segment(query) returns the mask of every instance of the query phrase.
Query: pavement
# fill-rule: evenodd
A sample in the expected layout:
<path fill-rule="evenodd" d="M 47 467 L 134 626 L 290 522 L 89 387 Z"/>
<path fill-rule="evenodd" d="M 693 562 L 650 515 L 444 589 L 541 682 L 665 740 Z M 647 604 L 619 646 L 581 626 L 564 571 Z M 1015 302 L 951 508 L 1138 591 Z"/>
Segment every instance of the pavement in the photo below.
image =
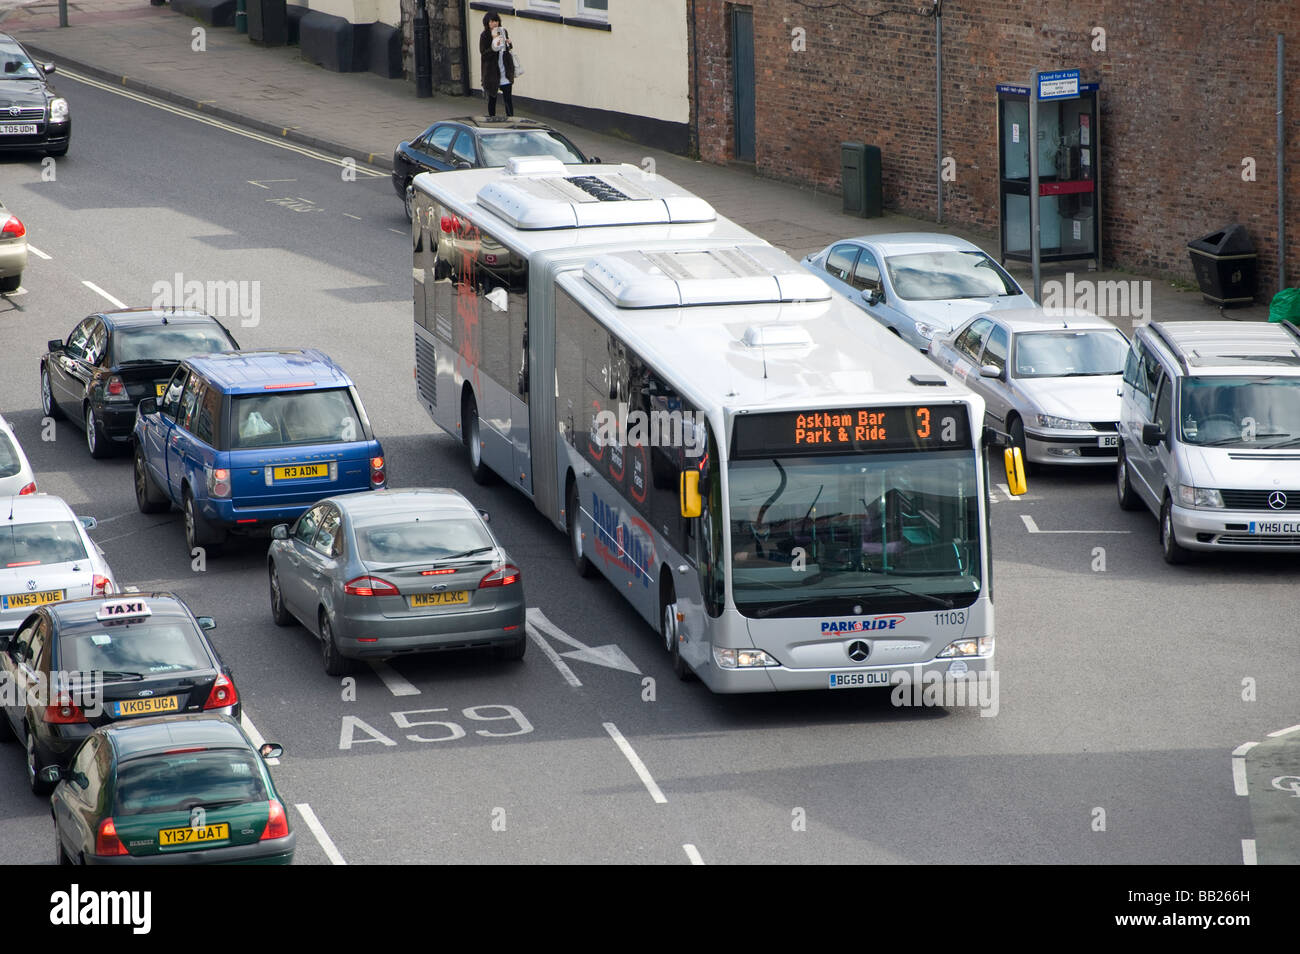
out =
<path fill-rule="evenodd" d="M 390 170 L 394 145 L 415 136 L 434 121 L 482 112 L 482 99 L 446 96 L 418 100 L 410 83 L 366 73 L 337 74 L 303 60 L 297 47 L 262 48 L 230 28 L 207 28 L 194 19 L 141 0 L 68 0 L 68 28 L 58 27 L 58 0 L 0 0 L 0 30 L 17 36 L 37 58 L 54 61 L 62 72 L 80 73 L 301 144 Z M 750 168 L 709 164 L 552 121 L 590 155 L 638 165 L 707 198 L 723 214 L 798 258 L 847 236 L 900 231 L 938 231 L 969 239 L 987 250 L 996 249 L 998 235 L 893 213 L 869 219 L 843 214 L 839 196 L 757 176 Z M 1087 282 L 1125 282 L 1133 297 L 1125 313 L 1110 313 L 1099 303 L 1093 308 L 1126 328 L 1137 320 L 1214 320 L 1222 314 L 1188 282 L 1116 269 L 1088 272 L 1085 263 L 1043 265 L 1042 282 L 1056 281 L 1064 304 L 1089 305 L 1078 297 Z M 1246 321 L 1267 321 L 1268 307 L 1256 305 L 1224 311 L 1222 317 Z M 71 102 L 75 128 L 77 84 L 65 81 L 59 89 Z M 1023 285 L 1030 281 L 1028 264 L 1008 263 Z"/>

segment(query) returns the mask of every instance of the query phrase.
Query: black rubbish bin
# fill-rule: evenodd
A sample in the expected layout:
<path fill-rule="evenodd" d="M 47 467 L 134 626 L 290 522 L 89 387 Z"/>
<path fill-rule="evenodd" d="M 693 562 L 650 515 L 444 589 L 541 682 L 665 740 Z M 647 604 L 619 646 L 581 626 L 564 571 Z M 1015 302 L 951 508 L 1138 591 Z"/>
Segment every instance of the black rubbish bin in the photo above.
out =
<path fill-rule="evenodd" d="M 844 213 L 867 217 L 878 217 L 882 214 L 881 151 L 879 147 L 866 145 L 861 143 L 848 142 L 841 145 L 841 153 L 843 208 Z"/>
<path fill-rule="evenodd" d="M 287 45 L 288 40 L 288 29 L 286 0 L 247 0 L 247 16 L 248 34 L 250 41 L 267 47 Z"/>
<path fill-rule="evenodd" d="M 1204 301 L 1221 306 L 1249 305 L 1253 303 L 1256 284 L 1257 255 L 1243 225 L 1231 225 L 1188 243 L 1190 258 Z"/>

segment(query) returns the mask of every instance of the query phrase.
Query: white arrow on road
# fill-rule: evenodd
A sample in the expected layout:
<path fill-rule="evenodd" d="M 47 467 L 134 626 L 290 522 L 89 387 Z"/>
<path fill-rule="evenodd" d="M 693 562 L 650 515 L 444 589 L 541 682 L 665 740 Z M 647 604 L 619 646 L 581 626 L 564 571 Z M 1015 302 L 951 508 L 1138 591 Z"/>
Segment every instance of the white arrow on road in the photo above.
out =
<path fill-rule="evenodd" d="M 569 683 L 576 687 L 582 684 L 560 657 L 566 658 L 640 675 L 641 671 L 619 646 L 612 644 L 592 647 L 584 644 L 566 633 L 550 621 L 540 609 L 533 607 L 527 610 L 527 626 L 530 634 Z M 573 648 L 566 652 L 558 653 L 543 639 L 544 635 Z"/>

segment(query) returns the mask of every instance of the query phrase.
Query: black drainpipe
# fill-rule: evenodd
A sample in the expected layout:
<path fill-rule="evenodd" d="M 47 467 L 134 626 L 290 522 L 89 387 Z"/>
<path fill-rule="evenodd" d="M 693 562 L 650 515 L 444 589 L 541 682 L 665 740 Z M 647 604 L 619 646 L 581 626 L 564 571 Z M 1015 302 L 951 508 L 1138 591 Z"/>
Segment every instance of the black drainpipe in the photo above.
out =
<path fill-rule="evenodd" d="M 461 82 L 463 95 L 469 97 L 471 93 L 469 51 L 469 33 L 470 29 L 468 0 L 461 0 L 460 7 L 462 27 L 461 34 L 462 77 Z"/>

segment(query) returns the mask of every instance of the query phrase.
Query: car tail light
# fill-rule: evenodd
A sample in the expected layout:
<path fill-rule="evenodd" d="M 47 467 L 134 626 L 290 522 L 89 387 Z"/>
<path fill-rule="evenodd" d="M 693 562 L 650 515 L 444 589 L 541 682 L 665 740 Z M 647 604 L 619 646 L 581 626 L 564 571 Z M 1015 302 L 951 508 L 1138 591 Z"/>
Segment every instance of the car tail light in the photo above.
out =
<path fill-rule="evenodd" d="M 259 840 L 277 839 L 287 837 L 290 833 L 286 815 L 283 805 L 277 800 L 273 799 L 268 802 L 269 810 L 269 817 L 264 831 Z"/>
<path fill-rule="evenodd" d="M 440 219 L 440 227 L 442 232 L 450 234 L 461 231 L 461 224 L 459 220 L 456 216 L 442 216 Z"/>
<path fill-rule="evenodd" d="M 362 576 L 349 581 L 344 586 L 344 593 L 361 596 L 399 596 L 400 593 L 396 586 L 382 579 L 370 576 Z"/>
<path fill-rule="evenodd" d="M 512 585 L 520 579 L 521 572 L 517 566 L 506 564 L 483 577 L 478 586 L 482 588 Z"/>
<path fill-rule="evenodd" d="M 37 487 L 36 482 L 30 482 L 20 489 L 19 495 L 36 494 Z"/>
<path fill-rule="evenodd" d="M 48 724 L 65 725 L 86 723 L 87 721 L 80 707 L 76 705 L 69 693 L 61 691 L 50 705 L 46 705 L 44 721 Z"/>
<path fill-rule="evenodd" d="M 111 595 L 114 591 L 114 586 L 110 578 L 95 573 L 92 578 L 92 595 L 99 596 L 106 596 Z"/>
<path fill-rule="evenodd" d="M 16 216 L 10 215 L 4 225 L 0 232 L 3 236 L 11 238 L 21 237 L 27 234 L 24 224 Z"/>
<path fill-rule="evenodd" d="M 125 385 L 120 376 L 116 375 L 112 375 L 108 379 L 105 385 L 105 400 L 110 401 L 128 401 L 129 399 Z"/>
<path fill-rule="evenodd" d="M 238 701 L 238 694 L 232 681 L 225 674 L 219 674 L 215 680 L 209 695 L 204 705 L 204 710 L 229 707 L 235 705 Z"/>
<path fill-rule="evenodd" d="M 99 856 L 119 856 L 128 854 L 127 850 L 117 834 L 114 821 L 111 817 L 103 820 L 97 829 L 95 844 L 95 854 Z"/>
<path fill-rule="evenodd" d="M 229 469 L 219 468 L 207 471 L 207 482 L 209 495 L 218 498 L 229 498 L 231 494 L 231 482 Z"/>
<path fill-rule="evenodd" d="M 371 474 L 370 478 L 372 486 L 378 487 L 383 485 L 385 481 L 385 474 L 384 470 L 385 462 L 383 456 L 375 456 L 370 459 Z"/>

